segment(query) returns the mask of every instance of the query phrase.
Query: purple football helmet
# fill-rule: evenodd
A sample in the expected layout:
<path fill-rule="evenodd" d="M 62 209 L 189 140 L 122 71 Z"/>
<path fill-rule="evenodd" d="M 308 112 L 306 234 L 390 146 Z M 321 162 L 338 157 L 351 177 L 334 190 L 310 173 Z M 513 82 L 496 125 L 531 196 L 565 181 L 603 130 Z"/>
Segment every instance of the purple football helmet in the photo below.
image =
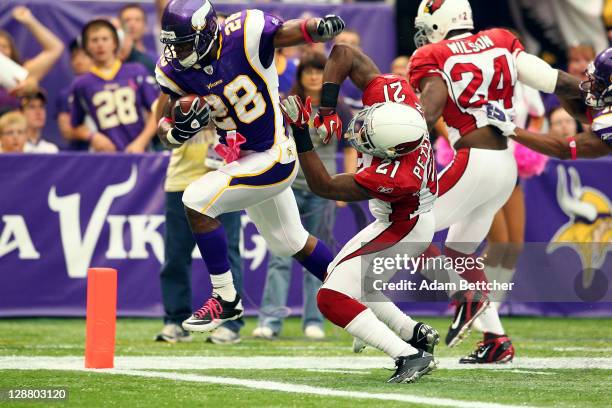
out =
<path fill-rule="evenodd" d="M 586 72 L 588 79 L 580 83 L 580 89 L 586 93 L 585 104 L 595 109 L 602 109 L 608 106 L 612 105 L 612 48 L 609 48 L 599 54 L 589 66 Z"/>
<path fill-rule="evenodd" d="M 181 71 L 191 67 L 209 53 L 218 35 L 217 17 L 213 6 L 209 0 L 171 0 L 165 8 L 162 16 L 161 25 L 160 41 L 165 44 L 164 56 L 168 63 L 176 70 Z"/>

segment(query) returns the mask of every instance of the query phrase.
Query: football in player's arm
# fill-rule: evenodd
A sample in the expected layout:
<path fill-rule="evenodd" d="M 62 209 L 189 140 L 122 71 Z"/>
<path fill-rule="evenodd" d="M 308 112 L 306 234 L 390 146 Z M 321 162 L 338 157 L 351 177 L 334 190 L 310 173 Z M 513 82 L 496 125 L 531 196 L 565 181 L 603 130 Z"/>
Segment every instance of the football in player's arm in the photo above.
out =
<path fill-rule="evenodd" d="M 170 98 L 166 105 L 161 108 L 163 116 L 158 125 L 157 134 L 164 144 L 171 148 L 178 147 L 201 129 L 207 126 L 210 116 L 210 107 L 206 104 L 202 106 L 194 100 L 194 106 L 186 113 L 176 108 L 176 99 Z M 290 47 L 315 42 L 327 42 L 344 30 L 345 23 L 339 16 L 329 15 L 322 18 L 295 19 L 283 22 L 272 38 L 272 44 L 274 48 Z M 193 119 L 197 119 L 202 126 L 198 129 L 176 127 L 176 122 L 191 123 Z M 210 51 L 204 58 L 208 58 L 212 55 L 216 55 L 220 39 L 216 39 Z M 174 122 L 171 114 L 174 108 Z"/>

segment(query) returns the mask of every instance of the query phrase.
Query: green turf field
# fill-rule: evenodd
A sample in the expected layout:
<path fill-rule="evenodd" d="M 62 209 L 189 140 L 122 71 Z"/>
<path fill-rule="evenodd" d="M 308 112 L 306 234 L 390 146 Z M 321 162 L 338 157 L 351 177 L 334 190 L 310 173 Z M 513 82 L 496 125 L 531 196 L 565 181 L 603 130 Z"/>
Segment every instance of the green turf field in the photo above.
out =
<path fill-rule="evenodd" d="M 554 319 L 508 318 L 503 321 L 517 348 L 517 358 L 513 364 L 502 367 L 466 369 L 456 364 L 457 358 L 471 351 L 478 339 L 475 333 L 456 349 L 437 347 L 436 354 L 440 359 L 440 368 L 414 384 L 385 384 L 393 363 L 381 353 L 369 348 L 361 355 L 351 354 L 351 338 L 342 331 L 330 325 L 326 326 L 327 340 L 310 342 L 302 337 L 299 319 L 288 319 L 282 338 L 273 341 L 259 340 L 249 337 L 256 320 L 247 320 L 242 344 L 221 346 L 204 343 L 204 335 L 196 335 L 193 343 L 171 345 L 151 341 L 162 325 L 158 320 L 138 319 L 120 319 L 117 324 L 116 365 L 115 370 L 87 371 L 82 369 L 85 325 L 82 319 L 40 319 L 0 320 L 0 389 L 67 387 L 69 394 L 67 402 L 0 402 L 0 406 L 97 406 L 226 406 L 230 407 L 347 406 L 391 407 L 402 406 L 491 406 L 612 407 L 612 319 Z M 448 318 L 427 318 L 444 336 Z"/>

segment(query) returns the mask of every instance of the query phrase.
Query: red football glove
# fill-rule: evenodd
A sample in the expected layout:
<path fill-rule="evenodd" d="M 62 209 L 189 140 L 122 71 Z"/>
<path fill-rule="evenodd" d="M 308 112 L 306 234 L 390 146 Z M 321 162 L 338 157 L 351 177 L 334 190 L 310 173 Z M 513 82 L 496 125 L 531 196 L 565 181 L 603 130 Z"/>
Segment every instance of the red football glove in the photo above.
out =
<path fill-rule="evenodd" d="M 298 95 L 290 95 L 289 97 L 281 102 L 280 107 L 285 117 L 290 125 L 296 126 L 301 128 L 308 127 L 312 111 L 311 96 L 307 97 L 305 103 L 304 103 Z"/>
<path fill-rule="evenodd" d="M 325 108 L 321 108 L 318 115 L 314 118 L 314 125 L 324 144 L 328 143 L 334 134 L 339 141 L 342 137 L 342 122 L 335 109 Z"/>

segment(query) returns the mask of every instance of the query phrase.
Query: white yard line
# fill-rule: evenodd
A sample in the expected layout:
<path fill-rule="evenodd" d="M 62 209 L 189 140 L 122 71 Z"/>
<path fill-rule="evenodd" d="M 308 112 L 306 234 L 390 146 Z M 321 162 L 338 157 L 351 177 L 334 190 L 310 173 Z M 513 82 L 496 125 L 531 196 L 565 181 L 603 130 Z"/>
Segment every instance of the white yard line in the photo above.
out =
<path fill-rule="evenodd" d="M 575 351 L 592 352 L 612 352 L 612 347 L 553 347 L 553 351 L 560 352 L 571 352 Z"/>
<path fill-rule="evenodd" d="M 518 373 L 530 374 L 543 375 L 555 375 L 555 373 L 551 372 L 547 372 L 528 370 L 513 369 L 509 372 Z"/>
<path fill-rule="evenodd" d="M 368 371 L 358 370 L 348 370 L 328 369 L 305 369 L 305 371 L 310 372 L 332 373 L 347 374 L 368 375 L 372 372 Z"/>
<path fill-rule="evenodd" d="M 167 379 L 177 381 L 197 382 L 236 386 L 260 390 L 338 397 L 356 399 L 381 400 L 412 403 L 422 405 L 428 405 L 463 408 L 518 408 L 518 406 L 474 401 L 467 401 L 444 398 L 415 396 L 406 394 L 376 393 L 353 391 L 347 391 L 327 388 L 273 381 L 253 380 L 225 377 L 208 376 L 167 372 L 128 370 L 118 370 L 102 370 L 102 372 L 113 374 Z M 526 408 L 522 404 L 520 408 Z"/>
<path fill-rule="evenodd" d="M 188 369 L 192 370 L 213 369 L 315 369 L 338 370 L 362 370 L 371 369 L 390 368 L 394 365 L 390 358 L 382 357 L 357 356 L 353 357 L 311 357 L 260 356 L 248 357 L 199 357 L 177 356 L 170 357 L 158 356 L 121 356 L 115 358 L 115 368 L 129 370 L 158 369 L 175 370 Z M 612 370 L 612 358 L 584 357 L 552 357 L 548 358 L 518 357 L 511 364 L 499 365 L 466 365 L 458 364 L 458 358 L 445 357 L 439 359 L 438 369 L 485 369 L 502 370 L 525 369 L 529 370 L 548 369 L 605 369 Z M 78 370 L 84 367 L 83 357 L 64 356 L 58 357 L 36 356 L 0 356 L 0 369 L 39 369 Z"/>

